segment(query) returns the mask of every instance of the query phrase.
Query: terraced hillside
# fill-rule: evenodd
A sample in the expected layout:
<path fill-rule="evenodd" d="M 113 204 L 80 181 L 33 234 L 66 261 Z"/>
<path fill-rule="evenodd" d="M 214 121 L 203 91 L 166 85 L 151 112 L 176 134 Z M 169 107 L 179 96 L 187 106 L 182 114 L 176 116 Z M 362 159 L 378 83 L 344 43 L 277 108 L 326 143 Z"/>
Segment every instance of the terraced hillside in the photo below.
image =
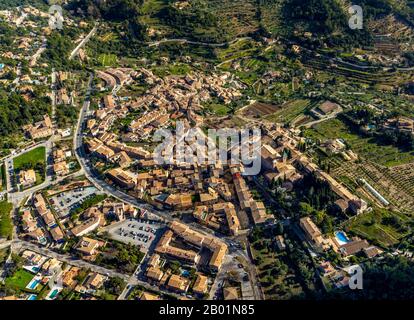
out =
<path fill-rule="evenodd" d="M 237 37 L 252 33 L 258 30 L 259 26 L 257 3 L 257 0 L 195 0 L 187 2 L 175 2 L 159 0 L 144 0 L 144 13 L 147 8 L 151 8 L 151 14 L 143 17 L 142 21 L 147 24 L 157 32 L 157 29 L 172 36 L 178 35 L 188 38 L 193 38 L 199 40 L 214 40 L 218 42 L 231 40 Z"/>
<path fill-rule="evenodd" d="M 362 163 L 344 162 L 336 163 L 338 166 L 333 170 L 332 174 L 344 183 L 352 190 L 357 190 L 358 188 L 356 181 L 363 178 L 382 194 L 397 208 L 406 212 L 414 212 L 414 195 L 413 191 L 414 179 L 414 174 L 412 168 L 412 164 L 404 166 L 404 171 L 397 168 L 386 168 L 370 161 L 365 161 Z"/>

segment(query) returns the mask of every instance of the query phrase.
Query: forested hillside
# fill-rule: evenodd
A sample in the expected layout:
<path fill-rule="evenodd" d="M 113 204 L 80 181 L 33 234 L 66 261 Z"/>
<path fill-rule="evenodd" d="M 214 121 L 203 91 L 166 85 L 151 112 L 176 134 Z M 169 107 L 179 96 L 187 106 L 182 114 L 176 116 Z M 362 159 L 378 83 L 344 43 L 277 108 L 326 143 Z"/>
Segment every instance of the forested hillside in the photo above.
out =
<path fill-rule="evenodd" d="M 20 128 L 24 125 L 32 122 L 36 120 L 40 120 L 42 116 L 50 111 L 51 105 L 50 99 L 46 97 L 35 99 L 29 103 L 20 94 L 13 92 L 7 92 L 6 90 L 0 89 L 0 137 L 6 135 L 16 132 Z"/>
<path fill-rule="evenodd" d="M 307 31 L 319 37 L 318 41 L 333 45 L 343 44 L 347 46 L 365 44 L 370 43 L 370 35 L 368 30 L 351 30 L 348 25 L 349 16 L 347 9 L 351 2 L 342 0 L 199 0 L 185 1 L 151 0 L 109 0 L 105 1 L 93 0 L 73 0 L 68 8 L 72 9 L 91 18 L 109 20 L 120 24 L 122 30 L 126 31 L 126 35 L 139 40 L 148 40 L 149 35 L 153 38 L 176 37 L 183 37 L 198 41 L 221 42 L 230 40 L 238 36 L 257 34 L 265 34 L 271 36 L 280 36 L 297 39 Z M 396 2 L 389 0 L 356 0 L 352 3 L 363 6 L 365 19 L 376 19 L 392 13 L 409 23 L 414 12 L 405 1 Z"/>

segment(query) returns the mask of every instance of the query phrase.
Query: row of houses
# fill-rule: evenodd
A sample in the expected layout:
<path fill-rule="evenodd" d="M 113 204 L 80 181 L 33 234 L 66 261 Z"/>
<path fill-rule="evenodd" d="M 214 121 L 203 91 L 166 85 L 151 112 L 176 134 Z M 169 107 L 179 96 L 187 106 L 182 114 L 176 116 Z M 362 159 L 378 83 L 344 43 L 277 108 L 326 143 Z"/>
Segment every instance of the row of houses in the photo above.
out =
<path fill-rule="evenodd" d="M 21 217 L 21 223 L 23 231 L 27 237 L 43 245 L 47 244 L 49 238 L 48 234 L 50 234 L 52 241 L 56 243 L 60 243 L 64 242 L 65 237 L 64 233 L 58 224 L 54 216 L 48 206 L 43 196 L 39 193 L 34 196 L 33 202 L 34 212 L 29 209 L 23 210 Z M 40 221 L 37 219 L 40 218 Z M 32 214 L 35 213 L 36 215 Z"/>

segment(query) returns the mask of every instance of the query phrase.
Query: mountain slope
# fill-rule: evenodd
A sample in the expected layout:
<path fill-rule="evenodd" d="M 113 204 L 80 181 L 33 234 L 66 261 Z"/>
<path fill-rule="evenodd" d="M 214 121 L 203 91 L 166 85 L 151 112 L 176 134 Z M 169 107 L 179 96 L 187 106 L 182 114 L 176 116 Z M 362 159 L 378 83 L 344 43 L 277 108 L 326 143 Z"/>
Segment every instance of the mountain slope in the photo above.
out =
<path fill-rule="evenodd" d="M 410 24 L 413 16 L 413 9 L 408 6 L 409 1 L 385 0 L 232 0 L 193 0 L 187 1 L 153 0 L 72 0 L 70 7 L 79 13 L 92 17 L 119 23 L 128 36 L 134 39 L 143 40 L 169 38 L 185 38 L 197 41 L 212 42 L 222 42 L 231 40 L 237 37 L 255 34 L 263 34 L 276 37 L 280 36 L 297 41 L 301 40 L 305 43 L 310 42 L 314 45 L 343 46 L 359 46 L 368 44 L 372 41 L 371 32 L 367 27 L 370 21 L 381 19 L 388 15 L 393 14 L 405 23 Z M 349 16 L 348 9 L 351 4 L 362 6 L 364 15 L 364 30 L 351 30 L 348 25 Z M 313 34 L 313 40 L 305 39 L 304 34 Z"/>

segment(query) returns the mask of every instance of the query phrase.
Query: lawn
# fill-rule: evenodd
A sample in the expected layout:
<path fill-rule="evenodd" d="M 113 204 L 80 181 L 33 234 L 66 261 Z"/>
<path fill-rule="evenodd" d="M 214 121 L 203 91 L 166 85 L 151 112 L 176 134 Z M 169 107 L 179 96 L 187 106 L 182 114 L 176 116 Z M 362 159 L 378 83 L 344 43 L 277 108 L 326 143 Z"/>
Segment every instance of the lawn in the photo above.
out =
<path fill-rule="evenodd" d="M 35 276 L 26 270 L 20 269 L 15 272 L 13 276 L 6 278 L 5 283 L 8 287 L 10 287 L 14 289 L 25 290 L 25 289 L 28 284 L 32 279 Z"/>
<path fill-rule="evenodd" d="M 32 150 L 17 157 L 13 160 L 15 170 L 26 169 L 28 165 L 32 167 L 33 168 L 39 163 L 45 164 L 46 160 L 46 151 L 45 147 L 39 147 L 37 148 Z"/>
<path fill-rule="evenodd" d="M 1 201 L 0 204 L 0 238 L 11 238 L 12 234 L 12 227 L 13 229 L 12 221 L 10 215 L 10 213 L 13 207 L 12 204 L 7 202 L 8 201 Z"/>
<path fill-rule="evenodd" d="M 351 149 L 364 158 L 373 162 L 389 167 L 414 162 L 414 153 L 407 152 L 403 152 L 399 149 L 390 145 L 380 145 L 376 143 L 375 138 L 368 138 L 362 137 L 350 130 L 345 123 L 338 119 L 333 119 L 321 123 L 305 131 L 305 136 L 310 138 L 324 140 L 338 138 L 344 139 L 351 147 Z"/>
<path fill-rule="evenodd" d="M 17 174 L 21 170 L 35 169 L 36 174 L 36 185 L 41 184 L 44 180 L 45 176 L 46 158 L 46 151 L 45 147 L 39 147 L 17 157 L 13 160 L 14 164 L 14 168 Z"/>

